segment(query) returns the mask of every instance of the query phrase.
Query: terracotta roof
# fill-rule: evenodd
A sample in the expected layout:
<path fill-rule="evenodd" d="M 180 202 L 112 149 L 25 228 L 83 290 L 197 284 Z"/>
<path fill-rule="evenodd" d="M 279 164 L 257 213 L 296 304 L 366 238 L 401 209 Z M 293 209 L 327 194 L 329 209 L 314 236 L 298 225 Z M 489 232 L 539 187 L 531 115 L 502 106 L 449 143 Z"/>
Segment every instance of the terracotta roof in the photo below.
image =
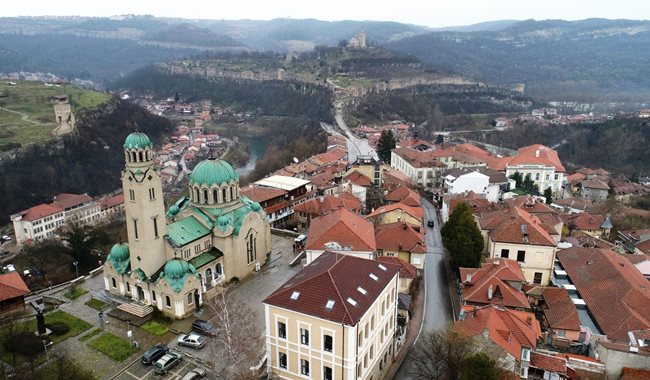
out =
<path fill-rule="evenodd" d="M 519 197 L 511 199 L 506 200 L 505 203 L 512 207 L 517 207 L 522 209 L 529 213 L 533 214 L 552 213 L 556 213 L 556 210 L 547 205 L 543 202 L 541 202 L 534 197 L 530 196 L 519 196 Z"/>
<path fill-rule="evenodd" d="M 605 217 L 601 215 L 592 215 L 586 212 L 582 213 L 574 214 L 566 214 L 561 217 L 567 225 L 573 225 L 575 230 L 589 231 L 592 230 L 600 230 L 603 223 L 605 219 Z"/>
<path fill-rule="evenodd" d="M 505 161 L 508 157 L 498 157 L 472 144 L 466 143 L 465 144 L 461 144 L 454 147 L 454 150 L 460 152 L 470 155 L 486 163 L 488 167 L 494 170 L 502 171 L 505 170 Z"/>
<path fill-rule="evenodd" d="M 500 183 L 504 183 L 508 182 L 508 178 L 506 177 L 504 172 L 491 169 L 483 166 L 477 167 L 468 167 L 452 169 L 444 172 L 442 176 L 450 175 L 456 178 L 460 177 L 461 175 L 474 172 L 478 172 L 489 177 L 489 183 L 493 184 Z"/>
<path fill-rule="evenodd" d="M 292 204 L 287 200 L 277 203 L 275 203 L 269 206 L 264 208 L 264 210 L 267 215 L 277 211 L 281 210 L 286 207 L 288 207 Z"/>
<path fill-rule="evenodd" d="M 328 252 L 324 252 L 265 299 L 264 303 L 319 318 L 352 326 L 359 322 L 386 287 L 398 274 L 400 267 L 389 263 L 381 263 L 352 256 Z M 330 310 L 326 306 L 329 301 L 334 302 Z M 365 294 L 357 289 L 365 289 Z M 292 299 L 292 295 L 298 299 Z"/>
<path fill-rule="evenodd" d="M 553 201 L 553 204 L 559 206 L 572 208 L 586 211 L 590 211 L 593 207 L 593 204 L 591 200 L 579 198 L 571 197 L 573 198 L 558 199 Z"/>
<path fill-rule="evenodd" d="M 30 292 L 29 288 L 26 285 L 18 272 L 13 271 L 6 274 L 0 274 L 0 301 L 3 301 L 26 295 Z"/>
<path fill-rule="evenodd" d="M 627 254 L 626 254 L 622 256 L 624 257 L 633 264 L 637 264 L 644 261 L 649 260 L 650 260 L 650 256 L 646 254 L 647 255 Z M 646 242 L 650 241 L 650 240 L 646 240 Z"/>
<path fill-rule="evenodd" d="M 426 253 L 426 249 L 423 234 L 415 230 L 413 226 L 404 222 L 395 222 L 397 223 L 392 223 L 375 226 L 375 237 L 377 249 L 399 251 L 415 253 Z"/>
<path fill-rule="evenodd" d="M 555 356 L 547 355 L 537 352 L 531 352 L 530 366 L 536 368 L 560 374 L 566 374 L 567 370 L 567 364 L 566 360 L 560 357 Z"/>
<path fill-rule="evenodd" d="M 356 170 L 354 170 L 343 178 L 347 180 L 358 186 L 369 187 L 373 185 L 373 181 L 367 176 L 360 172 Z"/>
<path fill-rule="evenodd" d="M 422 208 L 418 207 L 412 207 L 400 202 L 392 204 L 380 206 L 366 217 L 373 217 L 382 214 L 390 212 L 396 210 L 402 210 L 413 217 L 421 221 L 423 217 L 423 212 Z"/>
<path fill-rule="evenodd" d="M 464 301 L 476 304 L 492 304 L 515 308 L 522 308 L 529 309 L 530 307 L 525 294 L 513 286 L 508 282 L 525 282 L 525 277 L 516 261 L 508 259 L 489 259 L 478 268 L 459 268 L 461 279 L 464 285 L 462 292 Z M 493 294 L 491 300 L 488 295 L 489 291 Z"/>
<path fill-rule="evenodd" d="M 64 211 L 64 209 L 56 205 L 52 204 L 40 204 L 24 211 L 20 212 L 23 220 L 28 221 L 35 221 L 54 214 L 59 213 Z"/>
<path fill-rule="evenodd" d="M 542 308 L 550 327 L 553 329 L 580 331 L 580 321 L 576 307 L 565 288 L 545 288 L 543 295 L 545 303 L 545 307 Z"/>
<path fill-rule="evenodd" d="M 498 205 L 477 194 L 470 190 L 467 194 L 448 194 L 443 196 L 443 200 L 448 204 L 449 215 L 460 203 L 466 203 L 475 215 L 478 214 L 490 212 L 499 209 Z"/>
<path fill-rule="evenodd" d="M 530 146 L 519 148 L 517 154 L 509 159 L 506 164 L 506 167 L 509 167 L 529 164 L 542 165 L 549 167 L 554 167 L 555 171 L 560 172 L 564 172 L 566 171 L 560 160 L 556 151 L 540 144 L 535 144 Z"/>
<path fill-rule="evenodd" d="M 418 168 L 445 167 L 445 164 L 437 160 L 434 156 L 434 151 L 422 151 L 414 150 L 410 148 L 395 148 L 391 150 L 395 154 L 401 157 L 412 166 Z"/>
<path fill-rule="evenodd" d="M 104 209 L 112 207 L 123 204 L 124 202 L 124 194 L 122 193 L 114 196 L 105 198 L 100 200 L 99 202 L 101 206 L 102 209 Z"/>
<path fill-rule="evenodd" d="M 576 173 L 566 176 L 566 180 L 571 184 L 574 185 L 585 179 L 586 179 L 586 175 L 581 173 Z"/>
<path fill-rule="evenodd" d="M 409 186 L 412 180 L 404 173 L 396 169 L 388 169 L 383 171 L 382 175 L 383 179 L 383 186 L 386 188 L 393 188 L 399 186 Z"/>
<path fill-rule="evenodd" d="M 68 208 L 92 201 L 92 198 L 86 194 L 81 194 L 61 193 L 54 197 L 53 204 L 64 209 L 68 209 Z"/>
<path fill-rule="evenodd" d="M 626 367 L 622 367 L 622 372 L 618 380 L 650 380 L 650 370 L 644 369 Z"/>
<path fill-rule="evenodd" d="M 587 248 L 569 248 L 558 252 L 557 257 L 571 280 L 586 303 L 598 326 L 610 339 L 628 341 L 628 331 L 650 328 L 650 285 L 645 277 L 628 261 L 620 255 L 609 249 Z"/>
<path fill-rule="evenodd" d="M 487 230 L 491 240 L 497 242 L 502 242 L 518 244 L 524 244 L 548 246 L 555 246 L 556 244 L 554 240 L 546 229 L 541 225 L 541 221 L 536 217 L 521 209 L 517 208 L 513 208 L 505 212 L 497 212 L 487 217 L 480 218 L 479 223 L 482 229 Z"/>
<path fill-rule="evenodd" d="M 399 272 L 400 278 L 413 279 L 417 278 L 417 268 L 413 265 L 398 257 L 381 256 L 377 258 L 377 261 L 391 264 L 399 266 Z"/>
<path fill-rule="evenodd" d="M 607 183 L 604 182 L 598 179 L 590 179 L 581 181 L 582 188 L 589 188 L 603 190 L 609 190 L 610 188 Z"/>
<path fill-rule="evenodd" d="M 473 312 L 469 312 L 464 320 L 458 322 L 453 326 L 458 330 L 469 336 L 481 335 L 486 328 L 487 330 L 489 339 L 509 353 L 518 361 L 520 361 L 522 348 L 532 348 L 536 347 L 537 340 L 542 338 L 542 334 L 539 322 L 532 313 L 501 308 L 494 305 L 487 305 L 487 306 L 476 308 Z"/>
<path fill-rule="evenodd" d="M 241 194 L 254 201 L 260 203 L 270 200 L 275 198 L 282 197 L 287 194 L 286 190 L 260 186 L 251 185 L 248 186 L 241 189 Z"/>
<path fill-rule="evenodd" d="M 323 172 L 309 177 L 309 181 L 320 189 L 332 187 L 338 185 L 333 181 L 338 176 L 331 172 Z"/>
<path fill-rule="evenodd" d="M 313 215 L 323 215 L 342 207 L 347 209 L 356 213 L 360 211 L 362 207 L 360 200 L 353 195 L 347 192 L 344 192 L 339 194 L 323 196 L 314 198 L 294 206 L 294 211 L 307 213 Z"/>
<path fill-rule="evenodd" d="M 419 194 L 413 190 L 406 187 L 398 187 L 393 191 L 387 194 L 384 198 L 386 201 L 395 202 L 401 202 L 409 206 L 416 207 L 421 207 L 421 198 Z"/>
<path fill-rule="evenodd" d="M 356 251 L 368 251 L 372 252 L 376 251 L 376 243 L 373 224 L 366 220 L 362 217 L 344 208 L 340 208 L 336 210 L 312 220 L 307 234 L 308 238 L 305 247 L 308 250 L 323 250 L 327 248 L 326 244 L 333 242 L 337 243 L 344 249 L 348 249 Z"/>

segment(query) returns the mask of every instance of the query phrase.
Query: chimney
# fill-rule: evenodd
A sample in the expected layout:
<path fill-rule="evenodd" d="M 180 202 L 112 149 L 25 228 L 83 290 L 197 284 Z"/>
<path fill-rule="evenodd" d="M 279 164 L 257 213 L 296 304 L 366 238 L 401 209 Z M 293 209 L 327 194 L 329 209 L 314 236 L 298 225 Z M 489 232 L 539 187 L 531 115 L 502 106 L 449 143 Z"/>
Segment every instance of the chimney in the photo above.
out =
<path fill-rule="evenodd" d="M 468 274 L 470 273 L 466 274 L 466 282 L 469 282 L 467 283 L 471 282 L 472 278 L 472 274 Z"/>
<path fill-rule="evenodd" d="M 492 300 L 493 296 L 493 289 L 491 284 L 488 289 L 488 300 Z"/>
<path fill-rule="evenodd" d="M 535 155 L 537 157 L 541 156 L 540 155 L 540 151 L 541 150 L 537 149 Z"/>
<path fill-rule="evenodd" d="M 319 198 L 319 200 L 322 204 L 324 201 L 324 196 L 321 195 Z"/>

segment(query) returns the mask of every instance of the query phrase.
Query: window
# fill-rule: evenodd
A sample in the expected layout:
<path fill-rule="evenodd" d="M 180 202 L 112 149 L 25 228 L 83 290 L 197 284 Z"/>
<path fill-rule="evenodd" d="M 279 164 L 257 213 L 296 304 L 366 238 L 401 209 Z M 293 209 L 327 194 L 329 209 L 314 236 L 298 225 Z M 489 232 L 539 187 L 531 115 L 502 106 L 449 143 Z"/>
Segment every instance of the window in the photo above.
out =
<path fill-rule="evenodd" d="M 554 177 L 555 180 L 558 180 L 559 178 L 559 174 L 555 174 Z"/>
<path fill-rule="evenodd" d="M 374 314 L 371 318 L 371 328 L 370 326 L 371 331 L 374 331 L 375 327 L 375 318 Z"/>
<path fill-rule="evenodd" d="M 373 344 L 370 348 L 369 355 L 371 361 L 374 357 L 374 346 Z"/>
<path fill-rule="evenodd" d="M 188 304 L 192 304 L 193 302 L 193 297 L 192 293 L 188 293 L 187 296 L 187 302 Z"/>
<path fill-rule="evenodd" d="M 150 200 L 154 200 L 155 198 L 155 192 L 154 188 L 150 188 L 149 190 L 149 194 Z"/>
<path fill-rule="evenodd" d="M 256 260 L 256 238 L 255 238 L 253 233 L 251 232 L 248 237 L 247 242 L 247 254 L 248 262 L 249 264 Z"/>
<path fill-rule="evenodd" d="M 133 222 L 134 234 L 136 241 L 138 238 L 138 234 L 137 219 L 133 219 Z"/>
<path fill-rule="evenodd" d="M 286 339 L 286 324 L 282 322 L 278 322 L 278 337 L 285 339 Z"/>
<path fill-rule="evenodd" d="M 129 197 L 131 201 L 135 201 L 135 194 L 134 190 L 130 189 L 132 190 L 129 190 Z"/>
<path fill-rule="evenodd" d="M 153 221 L 154 235 L 155 238 L 158 238 L 159 236 L 157 222 L 157 217 L 154 217 L 152 221 Z"/>
<path fill-rule="evenodd" d="M 126 286 L 127 293 L 128 292 L 132 291 L 130 289 L 130 285 L 127 281 Z"/>
<path fill-rule="evenodd" d="M 198 203 L 199 201 L 200 203 L 199 194 L 199 189 L 197 188 L 195 188 L 194 195 L 194 199 L 195 197 L 194 201 Z"/>
<path fill-rule="evenodd" d="M 310 372 L 310 364 L 308 360 L 302 359 L 301 360 L 301 374 L 307 376 L 309 376 Z"/>
<path fill-rule="evenodd" d="M 114 288 L 118 287 L 117 286 L 115 278 L 112 278 L 112 287 Z"/>
<path fill-rule="evenodd" d="M 231 186 L 230 191 L 230 198 L 231 200 L 234 199 L 234 186 Z"/>
<path fill-rule="evenodd" d="M 517 261 L 520 262 L 524 262 L 525 260 L 525 251 L 520 250 L 518 251 L 517 252 Z"/>
<path fill-rule="evenodd" d="M 165 297 L 166 301 L 166 307 L 171 307 L 171 300 L 169 296 L 167 296 Z"/>
<path fill-rule="evenodd" d="M 369 326 L 367 322 L 364 327 L 364 335 L 365 339 L 368 339 L 369 333 Z"/>
<path fill-rule="evenodd" d="M 501 257 L 504 258 L 509 258 L 509 250 L 507 249 L 502 249 L 501 252 Z"/>
<path fill-rule="evenodd" d="M 535 272 L 534 275 L 534 284 L 541 284 L 542 282 L 542 278 L 543 274 L 540 272 Z"/>
<path fill-rule="evenodd" d="M 305 345 L 309 345 L 309 330 L 302 328 L 300 329 L 301 343 L 301 344 Z"/>
<path fill-rule="evenodd" d="M 156 296 L 155 291 L 152 290 L 151 292 L 152 296 L 152 300 L 155 301 L 156 301 Z"/>
<path fill-rule="evenodd" d="M 360 378 L 362 374 L 362 369 L 361 364 L 358 364 L 357 369 L 357 377 Z"/>
<path fill-rule="evenodd" d="M 222 201 L 225 202 L 226 202 L 226 190 L 224 187 L 222 190 Z"/>
<path fill-rule="evenodd" d="M 209 190 L 205 189 L 203 191 L 203 203 L 207 204 L 208 202 L 208 191 Z"/>
<path fill-rule="evenodd" d="M 333 340 L 332 336 L 328 335 L 324 335 L 324 351 L 328 352 L 332 352 L 333 346 Z"/>
<path fill-rule="evenodd" d="M 537 180 L 537 182 L 540 178 L 540 173 L 536 173 L 535 180 Z"/>
<path fill-rule="evenodd" d="M 363 342 L 363 333 L 361 332 L 359 332 L 358 337 L 358 347 L 361 347 Z"/>
<path fill-rule="evenodd" d="M 330 367 L 324 366 L 323 369 L 323 379 L 326 380 L 331 380 L 333 379 L 332 372 L 332 368 Z"/>
<path fill-rule="evenodd" d="M 279 361 L 279 367 L 283 369 L 287 369 L 287 357 L 286 353 L 280 352 L 279 353 L 279 358 L 278 363 Z"/>
<path fill-rule="evenodd" d="M 218 203 L 218 192 L 215 188 L 212 192 L 213 196 L 213 201 L 214 203 Z"/>

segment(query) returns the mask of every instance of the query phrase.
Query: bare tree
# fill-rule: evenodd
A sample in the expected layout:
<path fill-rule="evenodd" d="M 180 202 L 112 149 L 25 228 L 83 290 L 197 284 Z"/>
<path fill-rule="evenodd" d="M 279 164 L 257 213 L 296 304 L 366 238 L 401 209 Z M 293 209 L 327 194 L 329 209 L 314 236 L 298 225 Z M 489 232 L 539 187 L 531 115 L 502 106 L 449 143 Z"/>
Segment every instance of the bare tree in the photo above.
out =
<path fill-rule="evenodd" d="M 226 379 L 245 380 L 259 378 L 249 369 L 257 364 L 264 352 L 264 344 L 263 333 L 259 328 L 253 312 L 247 305 L 232 294 L 229 287 L 225 287 L 220 293 L 210 300 L 206 300 L 205 304 L 215 313 L 213 320 L 215 327 L 215 340 L 218 346 L 213 348 L 218 350 L 227 361 L 224 373 Z"/>
<path fill-rule="evenodd" d="M 419 340 L 410 353 L 413 360 L 413 366 L 410 373 L 414 378 L 426 380 L 455 380 L 460 377 L 464 361 L 475 352 L 474 338 L 465 336 L 450 326 L 444 329 L 428 331 L 419 338 Z"/>

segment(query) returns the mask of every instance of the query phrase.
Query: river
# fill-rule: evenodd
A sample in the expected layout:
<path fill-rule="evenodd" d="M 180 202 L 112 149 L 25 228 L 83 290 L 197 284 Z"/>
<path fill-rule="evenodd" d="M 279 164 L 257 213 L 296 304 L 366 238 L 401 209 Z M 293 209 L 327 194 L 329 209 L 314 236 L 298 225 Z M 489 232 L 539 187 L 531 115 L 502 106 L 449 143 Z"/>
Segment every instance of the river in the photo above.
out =
<path fill-rule="evenodd" d="M 265 142 L 262 137 L 254 136 L 239 136 L 240 143 L 248 144 L 250 152 L 249 159 L 244 166 L 234 169 L 239 176 L 243 176 L 247 175 L 254 170 L 257 161 L 265 155 L 267 147 Z"/>

